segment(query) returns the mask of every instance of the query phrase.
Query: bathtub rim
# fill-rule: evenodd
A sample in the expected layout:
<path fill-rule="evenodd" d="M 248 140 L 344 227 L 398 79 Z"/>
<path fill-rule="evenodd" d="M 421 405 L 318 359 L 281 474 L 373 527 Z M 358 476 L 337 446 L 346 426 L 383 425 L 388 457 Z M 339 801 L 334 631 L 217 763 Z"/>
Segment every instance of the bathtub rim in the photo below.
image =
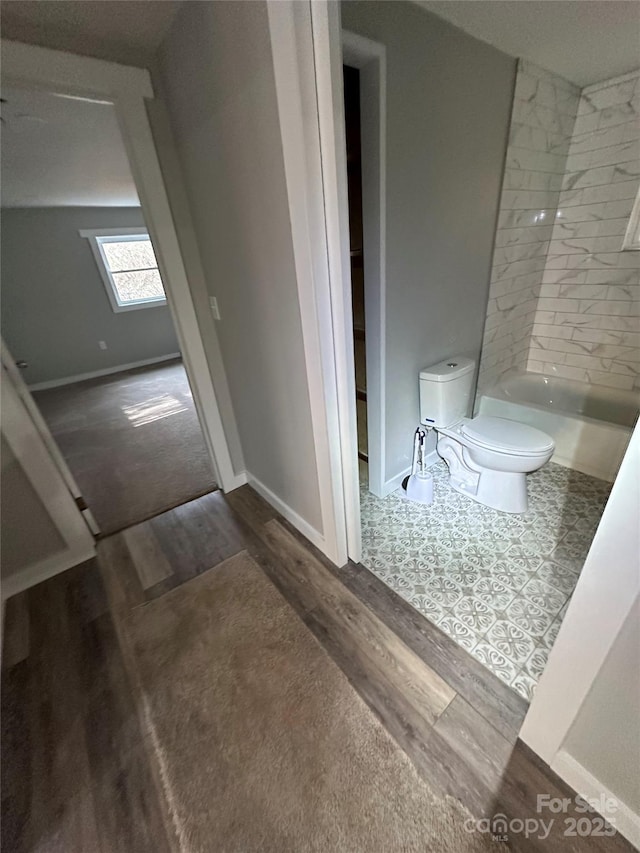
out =
<path fill-rule="evenodd" d="M 486 397 L 510 404 L 531 408 L 557 416 L 569 418 L 587 423 L 596 426 L 605 426 L 627 432 L 633 432 L 640 416 L 640 406 L 636 409 L 635 418 L 631 424 L 626 425 L 599 418 L 594 418 L 580 413 L 568 411 L 564 409 L 547 406 L 527 400 L 518 400 L 508 397 L 500 390 L 504 381 L 521 379 L 525 377 L 538 377 L 556 382 L 561 381 L 588 388 L 601 386 L 590 386 L 585 383 L 581 383 L 575 380 L 566 380 L 537 373 L 521 371 L 504 377 L 489 388 L 478 392 L 474 412 L 479 412 L 481 398 Z M 615 389 L 622 395 L 638 395 L 640 404 L 640 392 Z"/>

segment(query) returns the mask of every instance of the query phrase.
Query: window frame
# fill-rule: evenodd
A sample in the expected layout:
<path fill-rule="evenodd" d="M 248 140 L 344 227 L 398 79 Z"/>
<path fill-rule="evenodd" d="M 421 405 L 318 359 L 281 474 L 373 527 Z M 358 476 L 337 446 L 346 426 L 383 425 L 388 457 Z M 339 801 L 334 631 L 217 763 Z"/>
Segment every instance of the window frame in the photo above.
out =
<path fill-rule="evenodd" d="M 147 238 L 151 243 L 148 231 L 145 227 L 92 229 L 84 229 L 79 231 L 80 236 L 88 240 L 109 300 L 113 312 L 118 313 L 146 308 L 167 306 L 166 290 L 164 296 L 121 302 L 108 262 L 102 247 L 103 243 L 137 241 L 142 237 Z M 160 272 L 161 281 L 164 291 L 164 285 Z"/>

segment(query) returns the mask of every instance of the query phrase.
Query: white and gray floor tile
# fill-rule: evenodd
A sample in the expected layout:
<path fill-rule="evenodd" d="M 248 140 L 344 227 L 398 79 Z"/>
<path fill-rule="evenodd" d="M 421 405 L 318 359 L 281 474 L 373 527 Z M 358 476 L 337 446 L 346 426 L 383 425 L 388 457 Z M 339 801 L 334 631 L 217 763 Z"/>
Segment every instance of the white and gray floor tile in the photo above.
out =
<path fill-rule="evenodd" d="M 434 479 L 434 504 L 427 506 L 407 501 L 400 489 L 382 500 L 369 493 L 364 469 L 361 486 L 363 564 L 525 698 L 530 699 L 545 665 L 605 505 L 612 484 L 551 463 L 529 477 L 529 510 L 522 515 L 510 515 L 484 507 L 450 488 L 446 465 L 441 461 L 431 469 Z"/>

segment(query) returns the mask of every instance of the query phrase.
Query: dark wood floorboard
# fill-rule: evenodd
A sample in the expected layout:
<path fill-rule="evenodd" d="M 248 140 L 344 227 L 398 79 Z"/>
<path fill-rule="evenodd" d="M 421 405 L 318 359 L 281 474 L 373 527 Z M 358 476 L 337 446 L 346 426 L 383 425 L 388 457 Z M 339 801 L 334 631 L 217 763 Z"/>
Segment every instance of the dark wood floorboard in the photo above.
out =
<path fill-rule="evenodd" d="M 137 697 L 131 656 L 119 627 L 132 609 L 140 607 L 246 549 L 341 668 L 432 788 L 459 799 L 476 818 L 503 812 L 509 816 L 532 817 L 539 792 L 571 797 L 574 793 L 516 738 L 527 704 L 360 565 L 335 568 L 248 486 L 227 495 L 209 494 L 99 543 L 98 557 L 7 602 L 2 679 L 2 849 L 27 853 L 44 848 L 74 851 L 166 851 L 178 849 Z M 577 846 L 556 831 L 544 843 L 512 836 L 507 846 L 514 849 L 627 851 L 632 849 L 622 838 L 582 838 Z"/>
<path fill-rule="evenodd" d="M 382 616 L 396 633 L 484 717 L 489 721 L 511 742 L 515 741 L 528 707 L 526 701 L 502 682 L 479 662 L 424 617 L 378 578 L 361 565 L 349 563 L 345 568 L 335 570 L 342 581 L 375 612 Z"/>

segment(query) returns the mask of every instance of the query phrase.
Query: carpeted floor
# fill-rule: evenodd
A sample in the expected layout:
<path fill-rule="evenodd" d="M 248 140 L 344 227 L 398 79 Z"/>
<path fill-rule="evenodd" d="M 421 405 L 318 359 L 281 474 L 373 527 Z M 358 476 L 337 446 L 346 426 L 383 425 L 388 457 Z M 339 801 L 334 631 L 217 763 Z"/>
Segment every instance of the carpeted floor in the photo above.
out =
<path fill-rule="evenodd" d="M 406 757 L 282 596 L 245 551 L 151 603 L 132 612 L 123 625 L 124 641 L 171 819 L 183 851 L 313 851 L 381 851 L 432 851 L 457 853 L 494 849 L 488 837 L 465 831 L 468 814 L 456 801 L 439 797 L 422 781 Z"/>
<path fill-rule="evenodd" d="M 215 489 L 216 483 L 196 412 L 186 374 L 181 362 L 176 361 L 157 366 L 111 375 L 97 379 L 35 393 L 34 397 L 83 494 L 102 532 L 109 533 L 129 526 Z"/>

